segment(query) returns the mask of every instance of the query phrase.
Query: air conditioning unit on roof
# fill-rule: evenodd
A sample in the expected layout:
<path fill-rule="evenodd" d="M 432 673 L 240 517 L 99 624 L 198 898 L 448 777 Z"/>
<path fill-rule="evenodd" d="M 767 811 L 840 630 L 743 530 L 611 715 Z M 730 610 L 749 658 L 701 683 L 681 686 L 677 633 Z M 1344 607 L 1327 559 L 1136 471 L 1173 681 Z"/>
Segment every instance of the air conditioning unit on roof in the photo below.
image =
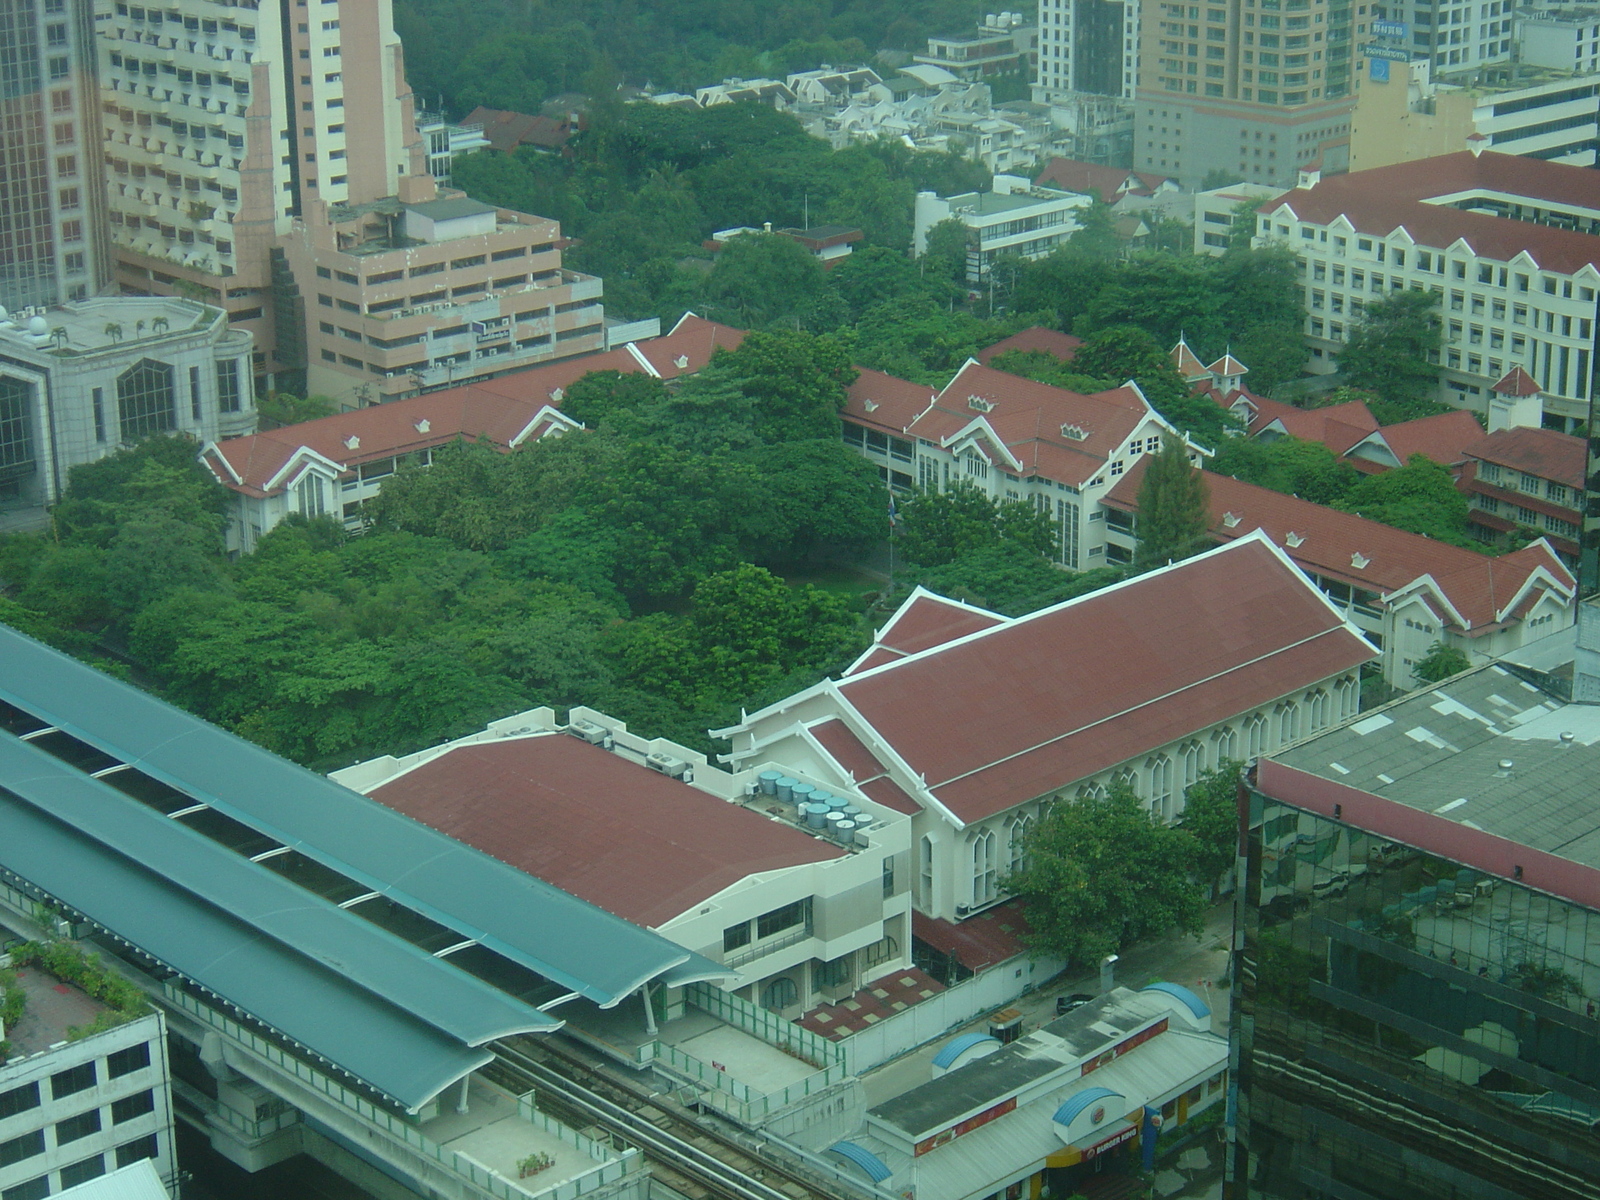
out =
<path fill-rule="evenodd" d="M 611 731 L 596 723 L 585 719 L 581 719 L 571 723 L 568 727 L 568 732 L 594 745 L 599 745 L 607 749 L 612 748 L 613 740 Z"/>
<path fill-rule="evenodd" d="M 645 764 L 651 769 L 673 778 L 679 779 L 687 783 L 693 781 L 692 765 L 687 761 L 659 752 L 649 754 Z"/>

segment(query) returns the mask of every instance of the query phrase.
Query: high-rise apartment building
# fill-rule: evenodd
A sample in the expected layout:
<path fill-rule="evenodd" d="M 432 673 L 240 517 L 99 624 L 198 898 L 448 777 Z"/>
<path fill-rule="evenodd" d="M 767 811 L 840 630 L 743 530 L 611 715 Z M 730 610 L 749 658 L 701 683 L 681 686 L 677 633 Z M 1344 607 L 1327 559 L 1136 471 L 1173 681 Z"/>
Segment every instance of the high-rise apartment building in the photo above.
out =
<path fill-rule="evenodd" d="M 1477 69 L 1493 64 L 1510 62 L 1513 55 L 1513 0 L 1491 0 L 1487 3 L 1460 3 L 1453 0 L 1392 0 L 1388 3 L 1372 6 L 1371 15 L 1406 24 L 1412 58 L 1431 62 L 1435 75 Z M 1573 59 L 1554 64 L 1569 69 L 1579 64 Z M 1523 54 L 1521 61 L 1537 63 L 1540 59 Z M 1543 15 L 1529 14 L 1529 20 L 1543 20 Z M 1580 26 L 1594 23 L 1580 20 Z"/>
<path fill-rule="evenodd" d="M 1035 100 L 1047 100 L 1061 92 L 1076 92 L 1133 99 L 1138 80 L 1138 37 L 1140 0 L 1039 0 L 1039 42 Z"/>
<path fill-rule="evenodd" d="M 110 248 L 105 233 L 105 204 L 100 161 L 92 2 L 88 0 L 0 0 L 0 304 L 11 310 L 83 299 L 104 289 L 110 274 Z"/>
<path fill-rule="evenodd" d="M 500 293 L 537 286 L 540 314 L 553 326 L 574 300 L 594 311 L 600 282 L 559 271 L 559 228 L 538 218 L 506 217 L 478 253 L 413 263 L 413 251 L 464 231 L 440 229 L 422 208 L 440 200 L 416 122 L 389 0 L 169 0 L 150 7 L 118 0 L 99 27 L 112 231 L 122 289 L 138 293 L 188 293 L 224 307 L 232 322 L 255 333 L 257 385 L 326 394 L 348 406 L 495 373 L 603 345 L 597 309 L 583 324 L 585 335 L 554 347 L 553 328 L 538 330 L 542 342 L 506 336 L 527 305 L 499 306 Z M 470 273 L 382 296 L 335 295 L 318 280 L 381 285 L 442 269 Z M 489 259 L 548 250 L 541 272 L 520 274 Z M 317 311 L 323 297 L 335 312 L 382 316 L 382 328 L 365 320 L 328 321 Z M 402 344 L 388 327 L 400 314 L 407 319 Z M 423 344 L 396 364 L 387 350 Z M 582 296 L 564 294 L 575 283 Z"/>
<path fill-rule="evenodd" d="M 1364 38 L 1375 9 L 1354 0 L 1241 0 L 1219 5 L 1146 1 L 1141 10 L 1140 65 L 1135 118 L 1135 168 L 1173 176 L 1190 186 L 1217 170 L 1238 181 L 1292 187 L 1298 168 L 1320 160 L 1326 172 L 1343 170 L 1347 161 L 1355 45 Z"/>

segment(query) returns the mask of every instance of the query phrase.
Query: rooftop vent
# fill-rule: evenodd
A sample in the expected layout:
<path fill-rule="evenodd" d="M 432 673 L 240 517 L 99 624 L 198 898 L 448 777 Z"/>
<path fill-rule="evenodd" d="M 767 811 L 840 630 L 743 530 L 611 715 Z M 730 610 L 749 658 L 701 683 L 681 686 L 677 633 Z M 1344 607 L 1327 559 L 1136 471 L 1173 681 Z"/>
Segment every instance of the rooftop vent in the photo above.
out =
<path fill-rule="evenodd" d="M 1510 759 L 1500 759 L 1498 763 L 1497 775 L 1504 777 L 1509 777 L 1514 767 L 1514 761 Z"/>

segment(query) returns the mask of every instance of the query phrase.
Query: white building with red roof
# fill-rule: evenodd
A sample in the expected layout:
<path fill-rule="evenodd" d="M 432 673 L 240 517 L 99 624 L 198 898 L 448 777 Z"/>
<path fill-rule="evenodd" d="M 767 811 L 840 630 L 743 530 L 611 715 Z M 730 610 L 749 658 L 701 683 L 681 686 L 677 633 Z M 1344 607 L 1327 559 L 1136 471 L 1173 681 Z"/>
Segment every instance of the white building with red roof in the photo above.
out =
<path fill-rule="evenodd" d="M 1464 451 L 1473 466 L 1465 483 L 1470 505 L 1469 518 L 1475 534 L 1499 545 L 1520 528 L 1542 534 L 1570 567 L 1578 561 L 1588 451 L 1584 438 L 1541 428 L 1525 427 L 1497 430 L 1470 443 Z"/>
<path fill-rule="evenodd" d="M 338 518 L 352 533 L 363 528 L 363 506 L 399 468 L 408 465 L 429 465 L 433 450 L 459 439 L 482 440 L 506 450 L 583 427 L 559 411 L 566 387 L 593 371 L 639 372 L 667 380 L 701 369 L 719 349 L 737 349 L 744 332 L 687 313 L 667 335 L 598 354 L 573 358 L 455 388 L 444 389 L 255 434 L 205 443 L 199 458 L 236 497 L 226 534 L 230 552 L 251 553 L 261 537 L 291 513 Z"/>
<path fill-rule="evenodd" d="M 1373 299 L 1404 289 L 1428 289 L 1439 296 L 1445 343 L 1440 359 L 1440 399 L 1487 415 L 1494 385 L 1514 367 L 1522 367 L 1542 391 L 1544 414 L 1571 427 L 1588 419 L 1597 292 L 1600 287 L 1600 175 L 1585 168 L 1484 150 L 1467 151 L 1324 178 L 1314 171 L 1302 171 L 1300 186 L 1260 207 L 1255 245 L 1281 245 L 1295 252 L 1301 263 L 1312 371 L 1332 372 L 1352 327 Z"/>
<path fill-rule="evenodd" d="M 1144 454 L 1157 452 L 1164 434 L 1183 436 L 1150 405 L 1134 382 L 1090 396 L 1027 379 L 969 360 L 945 387 L 938 391 L 872 370 L 862 370 L 851 387 L 842 415 L 844 440 L 877 465 L 885 483 L 894 490 L 942 491 L 960 481 L 973 485 L 994 501 L 1016 500 L 1030 503 L 1054 519 L 1059 537 L 1059 563 L 1074 570 L 1103 565 L 1107 560 L 1098 497 Z M 1191 457 L 1198 463 L 1207 452 L 1191 443 Z"/>
<path fill-rule="evenodd" d="M 335 780 L 554 886 L 709 957 L 731 969 L 723 988 L 785 1017 L 848 997 L 865 983 L 910 966 L 910 826 L 905 806 L 875 800 L 870 791 L 759 755 L 730 774 L 679 744 L 629 734 L 625 723 L 580 706 L 561 725 L 546 707 L 496 721 L 482 732 L 401 758 L 381 757 L 335 772 Z M 858 814 L 847 833 L 807 822 L 811 796 L 841 799 L 836 811 Z M 663 998 L 669 1015 L 683 1007 L 681 989 Z"/>
<path fill-rule="evenodd" d="M 1350 623 L 1383 651 L 1383 675 L 1394 687 L 1415 687 L 1414 667 L 1438 641 L 1456 647 L 1476 661 L 1499 656 L 1574 623 L 1575 579 L 1550 544 L 1542 539 L 1514 553 L 1493 557 L 1207 471 L 1212 538 L 1223 543 L 1250 537 L 1264 538 L 1288 555 Z M 1136 543 L 1134 525 L 1142 465 L 1106 496 L 1108 535 L 1130 555 Z"/>
<path fill-rule="evenodd" d="M 912 817 L 913 905 L 923 917 L 963 920 L 1005 900 L 998 881 L 1021 856 L 1024 836 L 1050 803 L 1082 796 L 1124 779 L 1162 820 L 1179 816 L 1184 788 L 1221 759 L 1247 759 L 1356 713 L 1359 669 L 1378 652 L 1263 534 L 1020 618 L 1006 618 L 917 593 L 885 627 L 871 652 L 847 672 L 763 709 L 715 735 L 731 738 L 734 768 L 771 758 L 792 764 L 834 786 L 855 786 Z"/>

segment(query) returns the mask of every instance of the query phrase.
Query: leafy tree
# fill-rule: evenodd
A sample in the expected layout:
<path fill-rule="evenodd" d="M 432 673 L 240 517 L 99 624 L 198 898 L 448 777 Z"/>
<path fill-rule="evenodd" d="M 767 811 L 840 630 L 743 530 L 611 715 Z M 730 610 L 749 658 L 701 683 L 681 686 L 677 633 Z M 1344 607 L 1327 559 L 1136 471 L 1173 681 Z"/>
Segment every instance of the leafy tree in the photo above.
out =
<path fill-rule="evenodd" d="M 744 394 L 754 403 L 755 434 L 767 443 L 839 437 L 838 415 L 847 400 L 847 388 L 858 375 L 842 345 L 832 337 L 785 331 L 766 333 L 750 332 L 737 350 L 720 355 L 716 365 L 727 370 Z"/>
<path fill-rule="evenodd" d="M 1184 440 L 1169 433 L 1163 436 L 1160 451 L 1149 458 L 1138 496 L 1138 542 L 1134 564 L 1136 569 L 1146 570 L 1192 556 L 1209 546 L 1209 494 L 1201 472 L 1190 463 Z"/>
<path fill-rule="evenodd" d="M 1416 663 L 1413 673 L 1419 683 L 1436 683 L 1470 668 L 1471 662 L 1467 655 L 1459 649 L 1441 642 L 1434 642 L 1426 656 Z"/>
<path fill-rule="evenodd" d="M 968 552 L 946 564 L 914 575 L 914 582 L 934 592 L 1009 616 L 1018 616 L 1083 595 L 1122 580 L 1125 573 L 1120 568 L 1104 567 L 1082 572 L 1065 572 L 1037 553 L 1016 542 L 1004 541 Z"/>
<path fill-rule="evenodd" d="M 1118 380 L 1118 385 L 1132 378 L 1153 408 L 1180 429 L 1208 447 L 1217 445 L 1239 428 L 1237 420 L 1208 398 L 1194 396 L 1167 354 L 1149 333 L 1133 324 L 1103 328 L 1087 337 L 1072 361 L 1073 368 L 1091 376 Z"/>
<path fill-rule="evenodd" d="M 958 288 L 964 288 L 966 282 L 967 256 L 971 233 L 962 222 L 954 218 L 947 218 L 930 227 L 925 238 L 925 247 L 921 262 L 924 272 L 940 282 Z"/>
<path fill-rule="evenodd" d="M 1157 936 L 1175 927 L 1196 934 L 1202 926 L 1204 896 L 1192 877 L 1200 858 L 1200 843 L 1184 829 L 1165 826 L 1150 815 L 1130 788 L 1118 783 L 1105 794 L 1054 803 L 1026 839 L 1024 866 L 1006 877 L 1002 886 L 1024 898 L 1035 948 L 1083 964 L 1142 939 Z"/>
<path fill-rule="evenodd" d="M 620 413 L 652 408 L 665 398 L 665 388 L 660 378 L 641 372 L 628 373 L 606 370 L 590 372 L 574 382 L 567 388 L 560 404 L 563 413 L 593 430 Z"/>
<path fill-rule="evenodd" d="M 1337 506 L 1341 509 L 1409 531 L 1468 548 L 1483 549 L 1482 545 L 1466 535 L 1468 501 L 1457 489 L 1448 469 L 1419 454 L 1411 457 L 1406 466 L 1362 478 Z"/>
<path fill-rule="evenodd" d="M 1324 505 L 1338 505 L 1362 477 L 1353 468 L 1341 462 L 1325 444 L 1289 437 L 1268 441 L 1252 438 L 1230 438 L 1221 442 L 1208 466 L 1208 470 Z"/>
<path fill-rule="evenodd" d="M 292 425 L 333 415 L 340 407 L 337 401 L 327 396 L 317 395 L 301 398 L 286 392 L 270 391 L 256 405 L 262 428 L 268 430 Z"/>
<path fill-rule="evenodd" d="M 1432 399 L 1438 386 L 1438 368 L 1429 360 L 1442 346 L 1442 323 L 1439 313 L 1439 297 L 1428 290 L 1406 289 L 1369 302 L 1361 319 L 1354 323 L 1339 358 L 1339 366 L 1351 386 L 1372 390 L 1389 400 L 1399 402 Z"/>
<path fill-rule="evenodd" d="M 1226 338 L 1226 323 L 1223 315 L 1224 297 L 1217 280 L 1218 262 L 1208 257 L 1141 252 L 1131 257 L 1105 282 L 1083 316 L 1074 323 L 1073 331 L 1081 335 L 1118 326 L 1135 326 L 1145 331 L 1160 348 L 1171 347 L 1184 335 L 1194 344 L 1220 349 Z"/>
<path fill-rule="evenodd" d="M 941 492 L 918 492 L 899 506 L 900 521 L 896 535 L 906 559 L 925 567 L 939 567 L 972 552 L 1011 540 L 1037 554 L 1054 554 L 1056 536 L 1053 521 L 1022 501 L 994 502 L 977 487 L 962 481 Z"/>
<path fill-rule="evenodd" d="M 1098 198 L 1094 198 L 1089 205 L 1076 209 L 1073 215 L 1078 227 L 1067 240 L 1069 250 L 1100 260 L 1111 260 L 1121 254 L 1126 245 L 1116 232 L 1116 219 L 1110 207 Z"/>
<path fill-rule="evenodd" d="M 1069 243 L 1043 258 L 1027 264 L 1018 278 L 1013 293 L 1013 304 L 1017 309 L 1027 311 L 1046 311 L 1053 314 L 1053 323 L 1058 329 L 1071 330 L 1086 313 L 1114 273 L 1102 259 Z"/>
<path fill-rule="evenodd" d="M 1200 846 L 1196 870 L 1201 880 L 1214 881 L 1234 865 L 1238 847 L 1238 790 L 1244 764 L 1233 760 L 1226 760 L 1202 773 L 1185 791 L 1185 804 L 1180 827 L 1191 834 Z"/>
<path fill-rule="evenodd" d="M 782 482 L 763 491 L 753 556 L 763 562 L 799 562 L 824 551 L 858 553 L 881 541 L 887 532 L 887 503 L 875 466 L 834 438 L 783 443 L 758 449 L 747 459 L 761 478 Z"/>
<path fill-rule="evenodd" d="M 765 327 L 784 323 L 793 328 L 809 326 L 827 289 L 821 264 L 795 239 L 774 234 L 754 233 L 734 237 L 723 246 L 704 287 L 709 316 L 743 327 Z"/>

